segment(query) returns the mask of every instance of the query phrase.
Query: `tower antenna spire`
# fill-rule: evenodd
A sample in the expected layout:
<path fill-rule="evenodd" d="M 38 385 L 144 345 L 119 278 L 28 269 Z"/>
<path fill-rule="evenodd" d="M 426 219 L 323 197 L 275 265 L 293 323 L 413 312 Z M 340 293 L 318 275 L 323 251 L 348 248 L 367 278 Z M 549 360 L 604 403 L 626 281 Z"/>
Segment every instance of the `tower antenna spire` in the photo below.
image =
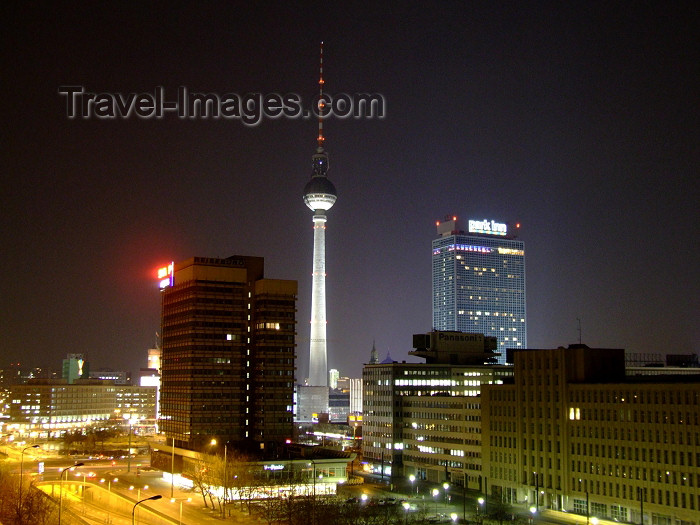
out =
<path fill-rule="evenodd" d="M 319 131 L 317 140 L 319 149 L 323 148 L 324 139 L 323 132 L 323 110 L 325 106 L 325 101 L 323 97 L 323 86 L 324 82 L 323 75 L 323 47 L 324 43 L 321 40 L 320 47 L 320 55 L 319 78 L 319 99 L 318 103 L 319 117 L 318 123 Z"/>

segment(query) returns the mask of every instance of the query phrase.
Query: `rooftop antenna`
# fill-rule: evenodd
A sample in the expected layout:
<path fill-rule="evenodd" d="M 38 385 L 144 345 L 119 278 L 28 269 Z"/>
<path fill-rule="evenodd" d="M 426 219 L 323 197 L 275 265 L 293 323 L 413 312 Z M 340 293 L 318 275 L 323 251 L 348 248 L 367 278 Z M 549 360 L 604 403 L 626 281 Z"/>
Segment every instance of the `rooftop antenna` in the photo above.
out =
<path fill-rule="evenodd" d="M 320 65 L 319 69 L 320 73 L 319 78 L 319 102 L 318 100 L 319 118 L 318 122 L 319 128 L 318 140 L 318 145 L 319 151 L 323 149 L 324 138 L 323 133 L 323 110 L 325 106 L 325 102 L 323 96 L 323 86 L 324 82 L 323 77 L 323 41 L 321 41 L 320 48 Z"/>
<path fill-rule="evenodd" d="M 579 318 L 577 318 L 578 325 L 579 341 L 579 345 L 582 344 L 582 336 L 581 319 Z"/>

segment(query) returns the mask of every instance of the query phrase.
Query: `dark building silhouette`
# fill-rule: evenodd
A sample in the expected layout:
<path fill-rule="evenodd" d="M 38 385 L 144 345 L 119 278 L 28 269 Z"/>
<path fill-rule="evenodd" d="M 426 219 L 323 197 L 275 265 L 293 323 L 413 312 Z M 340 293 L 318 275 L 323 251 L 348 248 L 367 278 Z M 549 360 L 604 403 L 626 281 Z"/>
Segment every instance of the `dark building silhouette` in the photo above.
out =
<path fill-rule="evenodd" d="M 243 449 L 260 450 L 292 438 L 297 281 L 264 278 L 264 259 L 259 257 L 233 256 L 224 259 L 195 257 L 174 265 L 173 277 L 162 291 L 162 375 L 160 428 L 178 448 L 201 450 L 213 440 Z"/>

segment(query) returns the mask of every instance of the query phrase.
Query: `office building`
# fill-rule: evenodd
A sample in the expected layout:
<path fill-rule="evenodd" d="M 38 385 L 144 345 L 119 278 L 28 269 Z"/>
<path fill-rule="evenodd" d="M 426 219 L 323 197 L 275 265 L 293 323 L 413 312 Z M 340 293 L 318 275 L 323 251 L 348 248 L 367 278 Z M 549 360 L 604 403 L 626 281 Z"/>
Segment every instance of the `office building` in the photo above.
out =
<path fill-rule="evenodd" d="M 194 257 L 168 267 L 162 280 L 162 311 L 161 332 L 162 342 L 160 408 L 161 412 L 160 429 L 179 449 L 200 450 L 214 438 L 220 443 L 231 442 L 234 446 L 259 450 L 292 437 L 295 357 L 295 338 L 297 281 L 264 278 L 263 257 L 232 256 L 225 259 Z"/>
<path fill-rule="evenodd" d="M 147 368 L 154 369 L 160 373 L 161 365 L 161 361 L 162 351 L 160 347 L 155 347 L 157 348 L 152 348 L 147 350 L 148 354 L 147 361 Z"/>
<path fill-rule="evenodd" d="M 524 243 L 515 237 L 519 227 L 490 220 L 468 220 L 468 231 L 463 230 L 455 216 L 437 224 L 438 238 L 432 242 L 432 285 L 433 329 L 441 331 L 457 331 L 482 334 L 497 337 L 497 362 L 504 365 L 506 348 L 527 348 L 525 261 Z"/>
<path fill-rule="evenodd" d="M 89 370 L 88 375 L 90 379 L 95 379 L 111 381 L 115 384 L 125 385 L 132 384 L 131 371 L 121 370 L 120 371 L 107 368 L 100 368 L 96 370 Z"/>
<path fill-rule="evenodd" d="M 83 354 L 75 353 L 70 353 L 62 362 L 62 378 L 66 380 L 70 385 L 77 379 L 86 379 L 90 377 L 89 370 L 89 364 L 85 359 Z"/>
<path fill-rule="evenodd" d="M 531 349 L 513 351 L 514 380 L 508 384 L 483 386 L 482 391 L 482 416 L 484 475 L 489 479 L 488 492 L 490 497 L 509 502 L 526 503 L 534 508 L 571 512 L 591 518 L 656 525 L 697 525 L 700 520 L 700 376 L 663 373 L 630 376 L 625 372 L 624 349 L 592 349 L 581 344 L 563 348 L 539 350 Z"/>
<path fill-rule="evenodd" d="M 326 323 L 326 297 L 325 280 L 326 276 L 325 263 L 325 233 L 327 217 L 326 213 L 334 204 L 337 198 L 335 186 L 327 177 L 329 162 L 328 154 L 324 149 L 324 140 L 322 124 L 323 120 L 323 103 L 319 102 L 319 128 L 316 153 L 312 156 L 312 173 L 310 181 L 305 185 L 303 198 L 308 208 L 313 211 L 314 244 L 313 249 L 312 291 L 310 331 L 309 379 L 310 386 L 328 386 Z M 321 47 L 320 80 L 319 78 L 320 96 L 319 101 L 323 101 L 323 47 Z"/>
<path fill-rule="evenodd" d="M 329 388 L 334 389 L 338 388 L 339 372 L 337 369 L 330 369 L 329 372 Z"/>
<path fill-rule="evenodd" d="M 350 413 L 350 392 L 339 389 L 330 389 L 329 394 L 328 409 L 330 422 L 347 422 L 348 416 Z"/>
<path fill-rule="evenodd" d="M 350 402 L 349 411 L 352 413 L 362 413 L 362 378 L 349 378 L 349 384 Z"/>
<path fill-rule="evenodd" d="M 8 430 L 22 437 L 39 436 L 50 438 L 59 437 L 68 431 L 83 430 L 89 428 L 102 428 L 123 424 L 123 417 L 127 416 L 136 420 L 139 426 L 153 427 L 156 415 L 156 388 L 126 385 L 117 385 L 113 382 L 93 379 L 75 379 L 71 384 L 65 379 L 58 380 L 46 379 L 31 379 L 25 384 L 11 386 L 10 420 Z"/>
<path fill-rule="evenodd" d="M 496 344 L 495 338 L 474 334 L 435 331 L 428 334 L 413 335 L 414 350 L 409 354 L 425 359 L 425 363 L 394 362 L 389 356 L 380 363 L 365 365 L 363 369 L 363 457 L 372 471 L 390 477 L 414 475 L 418 479 L 433 482 L 448 482 L 475 487 L 481 475 L 481 437 L 480 432 L 479 395 L 482 384 L 500 382 L 512 376 L 512 366 L 483 365 L 493 355 Z"/>
<path fill-rule="evenodd" d="M 300 385 L 297 385 L 296 389 L 295 406 L 295 422 L 302 423 L 317 423 L 322 420 L 328 421 L 330 392 L 328 387 Z"/>

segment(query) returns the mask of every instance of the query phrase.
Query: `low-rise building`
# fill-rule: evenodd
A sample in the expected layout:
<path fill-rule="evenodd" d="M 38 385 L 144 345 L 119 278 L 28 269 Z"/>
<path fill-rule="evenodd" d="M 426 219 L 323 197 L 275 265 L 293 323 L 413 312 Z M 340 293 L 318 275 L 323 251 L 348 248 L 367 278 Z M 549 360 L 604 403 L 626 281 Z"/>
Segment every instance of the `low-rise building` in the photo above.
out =
<path fill-rule="evenodd" d="M 481 475 L 481 436 L 479 406 L 479 395 L 482 384 L 500 382 L 512 375 L 512 366 L 484 364 L 492 359 L 496 345 L 495 338 L 485 337 L 481 334 L 467 334 L 459 332 L 432 332 L 428 334 L 414 335 L 414 351 L 409 354 L 426 359 L 425 363 L 395 362 L 389 356 L 378 364 L 366 364 L 363 370 L 363 458 L 370 470 L 388 476 L 410 476 L 435 482 L 447 481 L 472 487 L 479 486 Z"/>
<path fill-rule="evenodd" d="M 137 422 L 155 422 L 156 412 L 156 387 L 117 385 L 110 381 L 90 380 L 76 380 L 70 385 L 67 380 L 49 380 L 35 379 L 21 385 L 15 385 L 11 388 L 10 401 L 10 420 L 7 430 L 24 435 L 42 434 L 48 437 L 58 437 L 65 432 L 82 429 L 96 425 L 106 425 L 110 419 L 126 416 Z"/>
<path fill-rule="evenodd" d="M 626 376 L 624 349 L 590 349 L 584 345 L 573 345 L 568 348 L 541 350 L 518 350 L 514 352 L 514 379 L 508 383 L 482 387 L 483 466 L 489 496 L 508 502 L 526 503 L 538 509 L 552 509 L 619 521 L 660 525 L 698 525 L 700 513 L 700 376 L 662 374 L 642 376 Z"/>

